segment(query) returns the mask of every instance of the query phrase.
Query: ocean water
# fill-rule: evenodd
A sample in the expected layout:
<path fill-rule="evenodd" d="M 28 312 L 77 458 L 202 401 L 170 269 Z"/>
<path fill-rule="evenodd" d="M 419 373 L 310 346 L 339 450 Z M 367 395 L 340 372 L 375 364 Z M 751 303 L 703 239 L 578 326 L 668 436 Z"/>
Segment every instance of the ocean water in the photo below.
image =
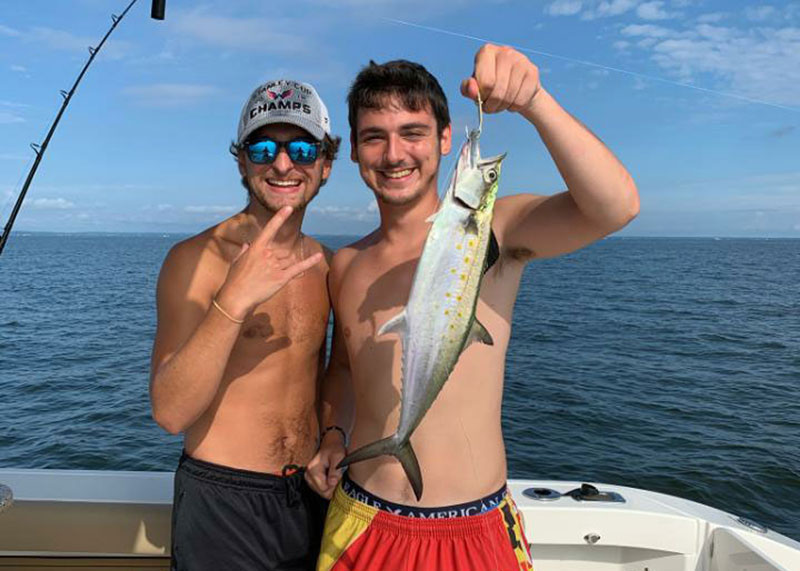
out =
<path fill-rule="evenodd" d="M 596 481 L 644 488 L 688 498 L 753 519 L 800 540 L 800 240 L 611 238 L 566 257 L 532 263 L 526 270 L 518 297 L 507 364 L 503 421 L 511 477 Z M 149 356 L 155 324 L 154 291 L 160 263 L 177 236 L 141 235 L 29 235 L 14 234 L 0 260 L 0 461 L 1 467 L 131 470 L 172 470 L 180 453 L 181 439 L 164 433 L 151 421 L 147 391 Z M 334 249 L 350 240 L 344 237 L 321 237 Z"/>

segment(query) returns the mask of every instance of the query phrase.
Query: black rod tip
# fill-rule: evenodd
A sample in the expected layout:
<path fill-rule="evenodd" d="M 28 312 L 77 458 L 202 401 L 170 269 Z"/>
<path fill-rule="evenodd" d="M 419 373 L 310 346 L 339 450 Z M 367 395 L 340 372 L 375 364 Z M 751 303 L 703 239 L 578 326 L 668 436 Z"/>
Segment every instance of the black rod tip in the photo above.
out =
<path fill-rule="evenodd" d="M 153 0 L 151 10 L 151 18 L 158 20 L 163 20 L 165 15 L 165 4 L 166 0 Z"/>

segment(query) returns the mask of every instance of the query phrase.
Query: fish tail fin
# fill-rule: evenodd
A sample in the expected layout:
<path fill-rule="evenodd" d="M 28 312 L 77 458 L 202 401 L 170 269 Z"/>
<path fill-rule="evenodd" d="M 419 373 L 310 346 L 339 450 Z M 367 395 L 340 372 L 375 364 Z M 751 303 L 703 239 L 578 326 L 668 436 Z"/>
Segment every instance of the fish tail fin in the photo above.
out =
<path fill-rule="evenodd" d="M 351 464 L 383 455 L 395 455 L 399 447 L 396 435 L 393 435 L 386 438 L 373 442 L 362 447 L 349 454 L 342 460 L 338 463 L 337 468 L 341 469 Z"/>
<path fill-rule="evenodd" d="M 336 467 L 341 469 L 351 464 L 383 455 L 391 455 L 398 459 L 411 485 L 417 500 L 421 498 L 423 487 L 421 472 L 419 464 L 410 442 L 401 443 L 395 434 L 364 446 L 347 455 Z"/>
<path fill-rule="evenodd" d="M 399 448 L 399 449 L 394 455 L 399 460 L 415 494 L 417 501 L 421 498 L 423 490 L 423 485 L 420 467 L 411 443 L 407 442 Z"/>

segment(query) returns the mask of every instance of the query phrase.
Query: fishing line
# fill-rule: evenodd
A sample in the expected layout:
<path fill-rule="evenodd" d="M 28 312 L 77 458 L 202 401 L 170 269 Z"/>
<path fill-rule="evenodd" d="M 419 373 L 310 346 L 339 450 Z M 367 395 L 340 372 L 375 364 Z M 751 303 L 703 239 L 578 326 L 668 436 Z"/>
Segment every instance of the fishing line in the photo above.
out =
<path fill-rule="evenodd" d="M 510 44 L 506 44 L 522 52 L 530 53 L 581 65 L 611 71 L 629 76 L 691 89 L 724 97 L 736 99 L 750 103 L 763 105 L 792 112 L 799 113 L 799 109 L 741 95 L 716 90 L 673 80 L 600 64 L 593 62 Z M 484 43 L 505 44 L 498 41 L 444 29 L 387 17 L 381 17 L 382 19 L 393 23 L 476 41 Z"/>

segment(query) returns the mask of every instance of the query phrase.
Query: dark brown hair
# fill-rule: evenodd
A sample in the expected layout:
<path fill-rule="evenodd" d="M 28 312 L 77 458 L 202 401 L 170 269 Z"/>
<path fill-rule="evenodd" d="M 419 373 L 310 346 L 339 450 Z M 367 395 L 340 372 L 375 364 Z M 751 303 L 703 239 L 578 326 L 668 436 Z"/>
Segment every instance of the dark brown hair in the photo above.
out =
<path fill-rule="evenodd" d="M 419 111 L 429 106 L 437 122 L 437 131 L 440 136 L 443 131 L 451 122 L 446 97 L 437 79 L 421 65 L 407 60 L 395 60 L 382 64 L 378 64 L 371 60 L 369 64 L 362 69 L 356 77 L 347 96 L 348 110 L 348 118 L 351 130 L 351 135 L 355 137 L 358 109 L 380 109 L 386 105 L 389 97 L 397 97 L 406 109 L 413 111 Z"/>

